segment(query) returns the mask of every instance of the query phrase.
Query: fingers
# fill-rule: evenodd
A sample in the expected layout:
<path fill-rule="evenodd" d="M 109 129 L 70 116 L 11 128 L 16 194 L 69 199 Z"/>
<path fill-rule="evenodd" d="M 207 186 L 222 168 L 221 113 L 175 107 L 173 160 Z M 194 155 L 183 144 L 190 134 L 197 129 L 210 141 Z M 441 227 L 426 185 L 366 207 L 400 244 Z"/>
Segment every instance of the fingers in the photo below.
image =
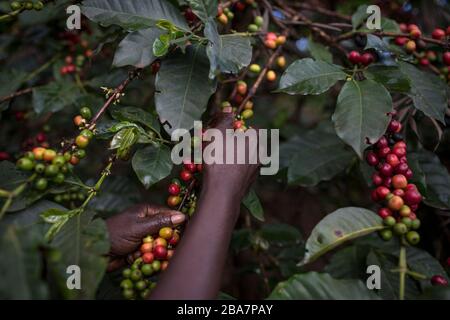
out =
<path fill-rule="evenodd" d="M 138 217 L 137 225 L 134 231 L 134 235 L 139 238 L 141 238 L 147 235 L 157 234 L 161 228 L 166 227 L 174 227 L 184 222 L 187 216 L 178 211 L 170 210 L 165 208 L 161 208 L 156 214 L 153 210 L 143 217 Z"/>

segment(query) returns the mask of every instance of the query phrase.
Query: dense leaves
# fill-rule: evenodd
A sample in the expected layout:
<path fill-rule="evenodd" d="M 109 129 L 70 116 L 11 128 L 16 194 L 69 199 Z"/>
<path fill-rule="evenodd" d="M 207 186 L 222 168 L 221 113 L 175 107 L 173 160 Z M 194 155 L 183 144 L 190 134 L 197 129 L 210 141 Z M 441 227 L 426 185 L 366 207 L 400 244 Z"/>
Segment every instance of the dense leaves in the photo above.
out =
<path fill-rule="evenodd" d="M 133 157 L 132 163 L 134 171 L 143 185 L 147 188 L 169 175 L 172 168 L 172 162 L 170 153 L 170 149 L 165 146 L 149 146 L 137 151 Z"/>

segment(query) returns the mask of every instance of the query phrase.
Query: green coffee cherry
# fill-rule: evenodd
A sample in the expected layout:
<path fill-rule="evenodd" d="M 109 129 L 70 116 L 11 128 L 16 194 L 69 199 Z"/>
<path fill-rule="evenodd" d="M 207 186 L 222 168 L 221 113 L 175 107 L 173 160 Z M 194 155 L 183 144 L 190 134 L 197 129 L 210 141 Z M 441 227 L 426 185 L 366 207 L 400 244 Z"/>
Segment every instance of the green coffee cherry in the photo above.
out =
<path fill-rule="evenodd" d="M 248 27 L 248 31 L 254 33 L 252 32 L 257 32 L 259 28 L 256 24 L 249 24 Z"/>
<path fill-rule="evenodd" d="M 407 233 L 408 229 L 406 225 L 405 224 L 400 222 L 401 223 L 396 223 L 393 228 L 394 232 L 398 235 L 402 235 L 406 233 Z"/>
<path fill-rule="evenodd" d="M 23 157 L 17 161 L 17 166 L 20 170 L 27 171 L 31 171 L 34 167 L 34 161 L 26 157 Z"/>
<path fill-rule="evenodd" d="M 261 27 L 263 25 L 264 21 L 263 17 L 259 16 L 256 16 L 254 20 L 254 24 L 258 26 L 259 27 Z"/>
<path fill-rule="evenodd" d="M 408 242 L 412 245 L 415 245 L 419 243 L 420 241 L 420 235 L 415 231 L 410 231 L 406 234 L 406 238 Z"/>
<path fill-rule="evenodd" d="M 393 235 L 392 231 L 389 229 L 384 229 L 379 232 L 380 235 L 383 240 L 387 241 L 391 239 Z"/>
<path fill-rule="evenodd" d="M 83 118 L 88 120 L 91 119 L 92 115 L 91 109 L 88 107 L 82 107 L 80 110 L 80 114 Z"/>
<path fill-rule="evenodd" d="M 37 179 L 34 185 L 37 190 L 42 191 L 46 189 L 48 185 L 48 183 L 47 179 L 43 178 L 38 178 L 40 179 Z"/>

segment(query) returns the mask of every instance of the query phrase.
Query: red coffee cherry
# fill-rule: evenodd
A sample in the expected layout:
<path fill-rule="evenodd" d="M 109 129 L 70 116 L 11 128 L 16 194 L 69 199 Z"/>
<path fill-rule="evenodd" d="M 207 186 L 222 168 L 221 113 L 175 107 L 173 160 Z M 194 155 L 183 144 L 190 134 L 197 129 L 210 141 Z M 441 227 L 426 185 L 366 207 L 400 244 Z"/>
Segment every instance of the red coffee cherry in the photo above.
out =
<path fill-rule="evenodd" d="M 386 162 L 391 165 L 391 166 L 395 168 L 396 167 L 400 164 L 400 161 L 397 155 L 391 153 L 386 156 Z"/>
<path fill-rule="evenodd" d="M 402 126 L 400 122 L 396 120 L 392 120 L 389 125 L 388 127 L 388 131 L 395 133 L 400 132 L 402 128 Z"/>
<path fill-rule="evenodd" d="M 181 190 L 180 186 L 177 184 L 173 183 L 169 185 L 168 190 L 169 194 L 174 195 L 175 195 L 175 196 L 179 194 Z"/>
<path fill-rule="evenodd" d="M 392 180 L 392 184 L 394 188 L 398 189 L 402 189 L 406 188 L 406 187 L 408 183 L 407 179 L 404 175 L 400 174 L 393 176 Z"/>
<path fill-rule="evenodd" d="M 385 218 L 392 215 L 392 211 L 388 208 L 381 208 L 378 210 L 378 214 L 382 219 L 386 219 Z"/>
<path fill-rule="evenodd" d="M 443 56 L 443 62 L 448 66 L 450 66 L 450 51 L 448 51 L 444 53 Z"/>
<path fill-rule="evenodd" d="M 445 36 L 445 31 L 443 29 L 437 28 L 432 32 L 432 38 L 439 40 L 442 40 Z"/>
<path fill-rule="evenodd" d="M 396 211 L 400 210 L 404 203 L 403 199 L 401 197 L 397 196 L 394 195 L 391 199 L 388 200 L 388 208 L 392 210 Z"/>
<path fill-rule="evenodd" d="M 191 180 L 192 178 L 193 177 L 191 172 L 186 170 L 182 170 L 180 173 L 180 179 L 186 182 Z"/>
<path fill-rule="evenodd" d="M 154 257 L 159 260 L 163 260 L 166 259 L 167 255 L 167 251 L 166 247 L 159 245 L 155 247 L 153 251 Z"/>
<path fill-rule="evenodd" d="M 379 171 L 381 175 L 385 177 L 389 177 L 392 176 L 393 171 L 393 167 L 389 164 L 388 163 L 384 163 L 380 168 Z"/>
<path fill-rule="evenodd" d="M 385 199 L 386 197 L 390 192 L 389 188 L 382 186 L 380 186 L 376 188 L 377 195 L 379 199 Z"/>
<path fill-rule="evenodd" d="M 407 190 L 405 193 L 404 199 L 406 204 L 409 205 L 415 205 L 419 204 L 422 200 L 422 197 L 420 193 L 416 190 Z"/>
<path fill-rule="evenodd" d="M 388 147 L 389 144 L 387 138 L 384 136 L 380 138 L 376 144 L 376 147 L 379 149 L 381 149 L 385 147 Z"/>
<path fill-rule="evenodd" d="M 357 64 L 360 63 L 361 57 L 360 53 L 356 51 L 351 51 L 348 55 L 348 57 L 349 61 L 353 64 Z"/>
<path fill-rule="evenodd" d="M 432 285 L 435 286 L 447 286 L 448 284 L 448 282 L 446 278 L 440 275 L 434 275 L 433 277 L 432 275 L 431 281 L 430 279 Z"/>
<path fill-rule="evenodd" d="M 374 57 L 371 53 L 367 52 L 360 57 L 360 61 L 364 66 L 368 66 L 370 64 L 374 61 Z"/>
<path fill-rule="evenodd" d="M 379 160 L 377 156 L 374 152 L 371 151 L 367 153 L 366 158 L 367 163 L 371 166 L 376 166 L 379 162 Z"/>
<path fill-rule="evenodd" d="M 378 186 L 382 184 L 383 183 L 383 179 L 378 173 L 374 173 L 372 176 L 372 181 L 375 186 Z"/>

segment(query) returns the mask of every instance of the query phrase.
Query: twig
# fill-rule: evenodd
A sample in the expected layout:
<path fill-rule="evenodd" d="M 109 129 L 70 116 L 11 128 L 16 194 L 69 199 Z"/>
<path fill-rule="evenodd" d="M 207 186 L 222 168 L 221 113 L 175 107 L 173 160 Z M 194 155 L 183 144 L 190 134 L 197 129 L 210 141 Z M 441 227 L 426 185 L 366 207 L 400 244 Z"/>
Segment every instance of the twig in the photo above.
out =
<path fill-rule="evenodd" d="M 25 89 L 21 90 L 20 90 L 8 95 L 1 98 L 0 99 L 0 104 L 7 101 L 15 98 L 32 92 L 34 88 L 32 87 L 28 88 Z"/>
<path fill-rule="evenodd" d="M 351 17 L 331 10 L 326 9 L 326 8 L 314 6 L 314 7 L 309 4 L 305 3 L 293 3 L 292 5 L 293 7 L 297 7 L 302 9 L 319 13 L 327 16 L 332 17 L 351 22 Z"/>
<path fill-rule="evenodd" d="M 391 32 L 379 32 L 361 31 L 355 30 L 357 31 L 351 31 L 342 35 L 336 38 L 338 39 L 335 40 L 340 41 L 345 40 L 351 38 L 356 34 L 373 34 L 377 35 L 381 37 L 383 36 L 392 37 L 403 37 L 410 38 L 410 34 Z M 417 39 L 423 40 L 422 41 L 434 44 L 445 47 L 448 47 L 448 43 L 447 43 L 443 41 L 422 36 Z"/>

